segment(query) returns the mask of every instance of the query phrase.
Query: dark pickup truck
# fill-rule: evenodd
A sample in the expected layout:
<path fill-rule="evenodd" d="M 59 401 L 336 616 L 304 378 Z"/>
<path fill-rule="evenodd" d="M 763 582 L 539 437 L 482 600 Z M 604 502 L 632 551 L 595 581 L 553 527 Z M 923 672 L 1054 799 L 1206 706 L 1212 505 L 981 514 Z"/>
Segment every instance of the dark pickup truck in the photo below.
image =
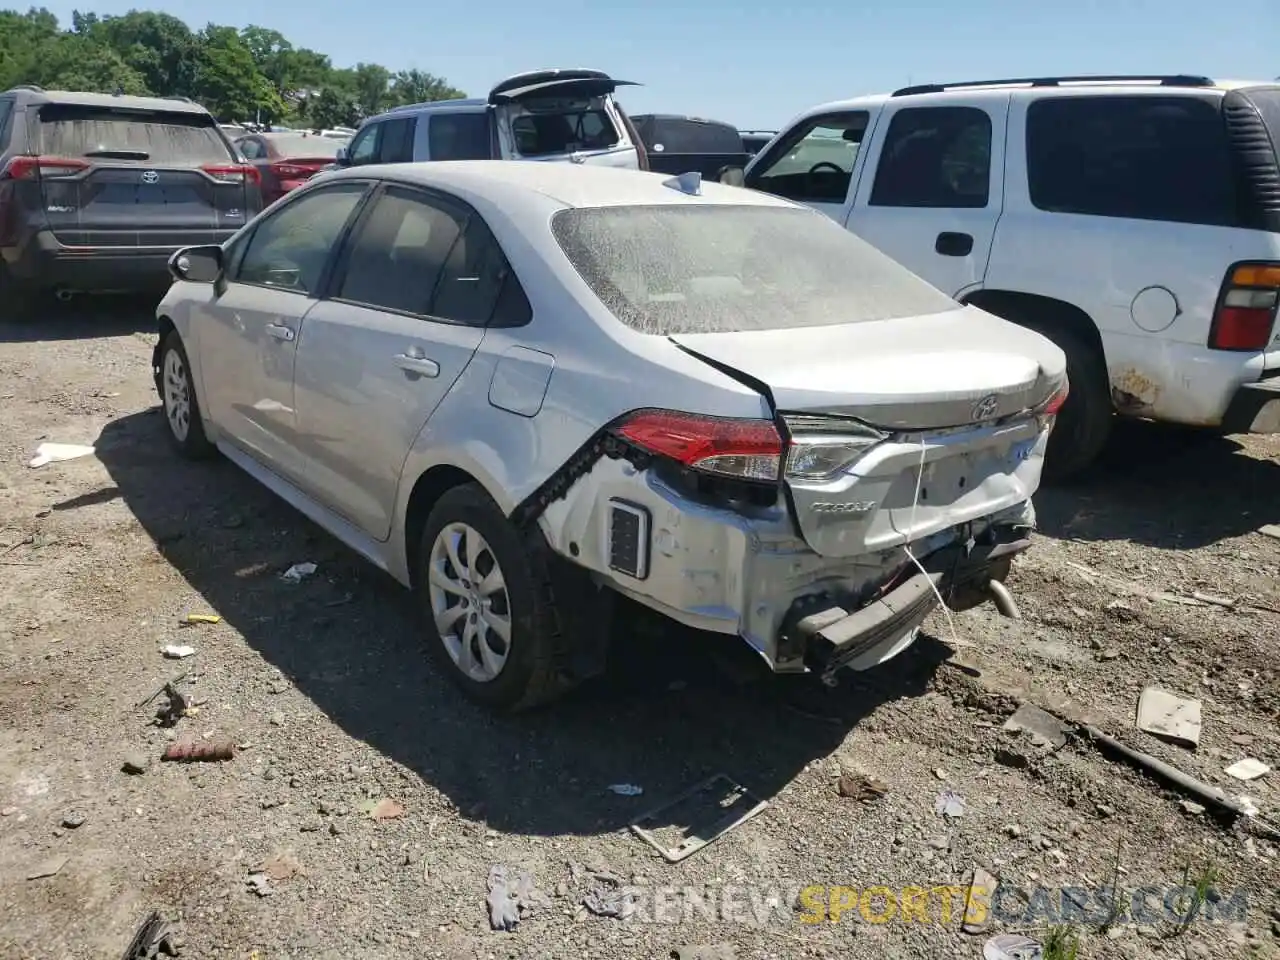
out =
<path fill-rule="evenodd" d="M 649 168 L 654 171 L 676 175 L 696 171 L 706 180 L 717 180 L 724 167 L 743 167 L 749 158 L 737 129 L 732 125 L 717 121 L 685 116 L 651 114 L 631 116 L 632 120 L 646 149 Z"/>

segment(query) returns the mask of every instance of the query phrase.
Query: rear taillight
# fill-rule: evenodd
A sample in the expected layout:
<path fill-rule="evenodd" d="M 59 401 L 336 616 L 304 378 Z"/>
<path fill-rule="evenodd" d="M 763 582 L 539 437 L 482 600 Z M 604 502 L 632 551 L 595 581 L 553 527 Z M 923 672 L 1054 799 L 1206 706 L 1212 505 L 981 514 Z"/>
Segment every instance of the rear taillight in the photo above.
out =
<path fill-rule="evenodd" d="M 627 416 L 613 430 L 614 434 L 649 453 L 666 458 L 690 469 L 713 475 L 743 480 L 775 482 L 779 479 L 783 448 L 782 439 L 774 423 L 770 420 L 717 418 L 667 410 L 642 410 Z"/>
<path fill-rule="evenodd" d="M 270 165 L 270 170 L 278 179 L 295 179 L 308 178 L 318 172 L 318 168 L 289 163 L 275 163 Z"/>
<path fill-rule="evenodd" d="M 1053 427 L 1057 417 L 1069 396 L 1069 383 L 1065 377 L 1060 386 L 1048 400 L 1035 411 L 1041 430 L 1049 429 Z"/>
<path fill-rule="evenodd" d="M 846 470 L 875 446 L 886 439 L 887 435 L 860 422 L 846 419 L 806 415 L 791 415 L 784 418 L 791 435 L 786 467 L 786 476 L 790 479 L 814 482 L 827 480 Z"/>
<path fill-rule="evenodd" d="M 258 184 L 260 180 L 259 171 L 251 165 L 207 165 L 200 168 L 210 177 L 221 182 Z"/>
<path fill-rule="evenodd" d="M 3 170 L 3 177 L 15 180 L 53 179 L 77 175 L 87 169 L 91 165 L 84 160 L 46 156 L 18 156 L 10 160 Z"/>
<path fill-rule="evenodd" d="M 1208 344 L 1213 349 L 1250 352 L 1264 349 L 1270 341 L 1280 300 L 1280 263 L 1247 263 L 1234 265 L 1229 271 L 1223 285 L 1218 304 L 1211 326 Z"/>

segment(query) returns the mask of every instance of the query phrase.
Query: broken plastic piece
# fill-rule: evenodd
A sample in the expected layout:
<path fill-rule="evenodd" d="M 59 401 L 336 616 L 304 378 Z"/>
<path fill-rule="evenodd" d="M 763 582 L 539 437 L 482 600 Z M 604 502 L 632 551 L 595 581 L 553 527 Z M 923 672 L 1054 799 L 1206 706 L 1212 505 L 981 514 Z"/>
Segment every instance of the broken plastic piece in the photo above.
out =
<path fill-rule="evenodd" d="M 181 621 L 181 625 L 211 624 L 217 624 L 221 622 L 222 617 L 218 615 L 208 614 L 199 614 L 189 613 Z"/>
<path fill-rule="evenodd" d="M 292 566 L 281 575 L 281 579 L 289 583 L 299 583 L 304 579 L 315 573 L 317 569 L 317 564 L 310 562 L 304 562 Z"/>
<path fill-rule="evenodd" d="M 1257 779 L 1269 772 L 1271 768 L 1266 764 L 1254 758 L 1245 758 L 1228 766 L 1224 772 L 1235 779 L 1246 781 Z"/>
<path fill-rule="evenodd" d="M 659 852 L 668 863 L 680 862 L 725 834 L 752 819 L 769 805 L 753 795 L 743 786 L 724 774 L 716 774 L 679 795 L 669 802 L 633 822 L 630 830 Z M 657 835 L 659 814 L 672 814 L 676 809 L 692 806 L 700 800 L 711 805 L 715 812 L 703 822 L 698 822 L 692 813 L 671 817 L 670 823 L 690 825 L 682 831 L 682 839 L 674 846 L 666 847 Z"/>
<path fill-rule="evenodd" d="M 30 468 L 37 468 L 52 462 L 67 461 L 95 454 L 95 447 L 85 445 L 54 443 L 41 443 L 37 448 L 35 456 L 28 464 Z"/>
<path fill-rule="evenodd" d="M 1155 687 L 1148 687 L 1141 693 L 1137 713 L 1137 726 L 1143 731 L 1178 744 L 1194 748 L 1198 745 L 1202 726 L 1200 701 L 1179 697 Z"/>
<path fill-rule="evenodd" d="M 187 645 L 167 645 L 162 651 L 164 656 L 171 659 L 183 659 L 195 655 L 197 651 L 195 648 Z"/>
<path fill-rule="evenodd" d="M 1042 960 L 1043 954 L 1041 944 L 1026 935 L 1002 933 L 992 937 L 984 944 L 983 951 L 984 960 Z"/>
<path fill-rule="evenodd" d="M 1064 745 L 1066 741 L 1068 728 L 1055 717 L 1031 703 L 1023 703 L 1005 723 L 1003 729 L 1014 732 L 1025 732 L 1030 734 L 1034 745 L 1056 749 Z"/>
<path fill-rule="evenodd" d="M 166 761 L 201 762 L 206 761 L 221 761 L 233 759 L 235 755 L 235 744 L 229 740 L 212 744 L 194 743 L 175 743 L 170 745 L 162 755 L 162 759 Z"/>
<path fill-rule="evenodd" d="M 537 908 L 547 906 L 549 902 L 534 886 L 531 876 L 523 871 L 510 874 L 504 865 L 492 865 L 487 882 L 488 889 L 487 902 L 491 927 L 495 930 L 513 931 L 522 919 Z"/>
<path fill-rule="evenodd" d="M 937 797 L 935 801 L 935 812 L 949 819 L 959 818 L 964 815 L 966 807 L 964 797 L 950 790 L 943 790 Z"/>

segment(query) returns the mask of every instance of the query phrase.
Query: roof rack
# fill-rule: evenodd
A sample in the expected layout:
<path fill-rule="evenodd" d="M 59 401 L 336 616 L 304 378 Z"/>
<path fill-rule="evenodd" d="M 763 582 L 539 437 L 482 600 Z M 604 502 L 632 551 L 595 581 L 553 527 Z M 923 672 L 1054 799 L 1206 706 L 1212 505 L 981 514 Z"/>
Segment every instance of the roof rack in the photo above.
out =
<path fill-rule="evenodd" d="M 960 88 L 978 88 L 1008 86 L 1052 87 L 1075 83 L 1131 83 L 1144 82 L 1170 87 L 1184 87 L 1201 88 L 1214 86 L 1214 81 L 1208 77 L 1189 75 L 1085 75 L 1071 76 L 983 80 L 941 84 L 925 84 L 905 87 L 894 91 L 890 96 L 899 97 L 923 94 L 939 93 Z"/>

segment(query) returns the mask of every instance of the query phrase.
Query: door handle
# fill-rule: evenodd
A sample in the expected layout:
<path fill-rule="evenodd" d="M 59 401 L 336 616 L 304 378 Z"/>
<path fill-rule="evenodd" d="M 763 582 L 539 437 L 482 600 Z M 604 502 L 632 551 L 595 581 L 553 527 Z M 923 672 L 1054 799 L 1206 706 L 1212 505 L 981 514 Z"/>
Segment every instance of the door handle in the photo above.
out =
<path fill-rule="evenodd" d="M 974 239 L 971 234 L 956 232 L 942 232 L 937 236 L 935 244 L 935 252 L 941 255 L 948 256 L 963 257 L 967 256 L 973 251 Z"/>
<path fill-rule="evenodd" d="M 405 353 L 395 355 L 395 364 L 406 372 L 418 376 L 424 376 L 430 378 L 438 377 L 440 370 L 438 363 L 423 356 L 416 356 Z"/>
<path fill-rule="evenodd" d="M 295 339 L 295 334 L 292 329 L 282 324 L 271 323 L 266 325 L 266 331 L 273 338 L 281 341 L 290 342 Z"/>

